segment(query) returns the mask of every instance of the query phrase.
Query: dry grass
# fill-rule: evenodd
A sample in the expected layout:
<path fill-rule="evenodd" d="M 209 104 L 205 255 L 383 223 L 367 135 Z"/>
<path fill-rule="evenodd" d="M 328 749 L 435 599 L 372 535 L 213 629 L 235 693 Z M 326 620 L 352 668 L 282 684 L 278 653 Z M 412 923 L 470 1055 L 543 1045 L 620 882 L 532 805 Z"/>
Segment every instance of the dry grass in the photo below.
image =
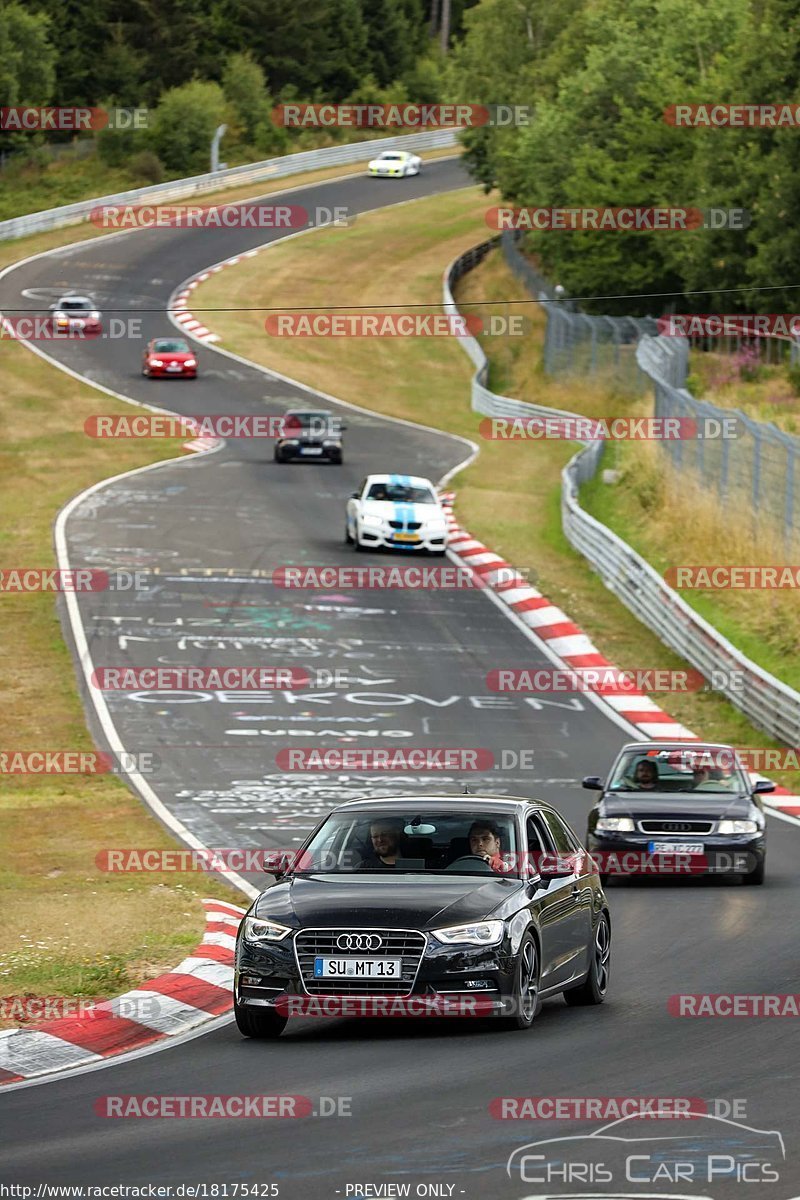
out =
<path fill-rule="evenodd" d="M 690 355 L 690 374 L 687 387 L 697 398 L 727 409 L 737 409 L 760 422 L 771 422 L 784 431 L 793 434 L 800 434 L 800 398 L 789 376 L 787 363 L 769 365 L 762 363 L 750 374 L 737 368 L 735 357 L 715 352 L 704 353 L 696 350 Z"/>
<path fill-rule="evenodd" d="M 197 291 L 206 322 L 221 336 L 223 346 L 275 370 L 370 409 L 416 420 L 479 440 L 479 417 L 469 409 L 470 363 L 452 339 L 282 339 L 264 334 L 265 309 L 325 308 L 334 305 L 437 304 L 443 267 L 464 248 L 485 239 L 484 213 L 491 200 L 472 188 L 391 211 L 364 215 L 352 229 L 326 230 L 289 241 L 212 278 Z M 520 567 L 531 567 L 545 593 L 581 624 L 613 661 L 626 668 L 677 668 L 686 665 L 626 611 L 564 540 L 560 521 L 560 471 L 576 448 L 565 443 L 482 441 L 480 458 L 456 479 L 458 516 L 467 528 Z M 549 382 L 541 368 L 541 313 L 498 256 L 490 256 L 459 288 L 458 301 L 470 312 L 524 312 L 533 325 L 528 337 L 484 339 L 492 364 L 491 387 L 544 404 L 600 417 L 647 413 L 648 402 L 576 382 Z M 771 744 L 717 694 L 665 696 L 664 705 L 679 720 L 712 739 L 754 746 Z M 800 784 L 787 773 L 780 782 Z"/>
<path fill-rule="evenodd" d="M 26 994 L 108 996 L 144 980 L 176 963 L 201 937 L 205 920 L 198 899 L 207 894 L 237 898 L 226 888 L 199 874 L 139 875 L 103 874 L 95 867 L 95 855 L 108 845 L 170 848 L 174 843 L 121 782 L 109 776 L 15 776 L 5 776 L 0 794 L 0 889 L 4 917 L 0 930 L 0 995 Z M 0 543 L 0 566 L 52 567 L 52 524 L 57 510 L 74 494 L 100 479 L 143 464 L 180 455 L 180 441 L 136 442 L 91 440 L 83 434 L 83 422 L 92 412 L 132 412 L 129 408 L 64 375 L 15 342 L 0 342 L 4 418 L 0 442 L 0 505 L 5 517 Z M 64 643 L 52 593 L 0 596 L 0 700 L 3 712 L 4 749 L 94 749 L 85 725 L 72 659 Z"/>

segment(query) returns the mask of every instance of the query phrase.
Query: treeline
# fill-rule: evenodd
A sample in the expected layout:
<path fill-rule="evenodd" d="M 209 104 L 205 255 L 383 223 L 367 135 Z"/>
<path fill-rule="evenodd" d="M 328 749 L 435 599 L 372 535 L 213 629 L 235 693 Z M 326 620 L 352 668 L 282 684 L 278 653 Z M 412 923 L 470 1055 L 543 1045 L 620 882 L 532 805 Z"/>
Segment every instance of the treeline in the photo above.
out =
<path fill-rule="evenodd" d="M 504 131 L 471 131 L 467 138 L 472 169 L 487 186 L 497 186 L 506 200 L 525 206 L 691 206 L 748 210 L 750 225 L 744 230 L 634 233 L 606 232 L 541 232 L 525 238 L 546 269 L 573 296 L 621 296 L 626 299 L 583 303 L 588 311 L 658 313 L 668 308 L 696 311 L 796 311 L 798 300 L 794 277 L 800 282 L 800 224 L 796 217 L 800 188 L 800 128 L 678 128 L 666 122 L 663 112 L 672 104 L 792 104 L 800 94 L 800 9 L 795 0 L 632 0 L 564 0 L 555 7 L 547 0 L 484 0 L 465 15 L 466 36 L 452 53 L 453 79 L 460 100 L 490 99 L 534 106 L 532 124 Z M 678 293 L 639 300 L 626 298 L 638 293 Z"/>
<path fill-rule="evenodd" d="M 208 170 L 209 141 L 217 124 L 228 124 L 222 158 L 233 163 L 353 137 L 354 131 L 284 130 L 271 119 L 275 104 L 286 101 L 449 101 L 527 106 L 532 114 L 529 125 L 471 130 L 464 138 L 474 176 L 512 204 L 529 207 L 642 207 L 747 210 L 747 229 L 702 228 L 687 232 L 541 232 L 527 238 L 548 274 L 589 310 L 659 314 L 668 308 L 697 311 L 793 311 L 798 302 L 791 282 L 800 264 L 800 224 L 794 216 L 800 189 L 800 128 L 679 128 L 666 121 L 669 106 L 716 103 L 790 103 L 800 92 L 800 7 L 795 0 L 597 0 L 370 0 L 251 0 L 94 0 L 12 0 L 0 9 L 0 104 L 148 107 L 151 111 L 147 130 L 98 135 L 100 154 L 113 167 L 137 166 L 143 182 Z M 0 147 L 32 152 L 42 135 L 0 135 Z"/>
<path fill-rule="evenodd" d="M 220 122 L 229 124 L 222 157 L 241 162 L 339 138 L 353 138 L 353 130 L 325 134 L 284 131 L 270 119 L 275 104 L 285 101 L 437 101 L 443 94 L 444 59 L 440 48 L 461 36 L 464 10 L 477 0 L 452 0 L 444 19 L 443 0 L 253 0 L 245 6 L 237 0 L 98 0 L 89 4 L 51 0 L 13 0 L 0 9 L 0 104 L 149 108 L 149 129 L 134 133 L 100 137 L 100 151 L 115 166 L 144 155 L 154 178 L 207 170 L 211 135 Z M 44 140 L 27 134 L 0 135 L 0 149 L 23 151 Z M 441 20 L 447 19 L 446 37 L 442 38 Z"/>

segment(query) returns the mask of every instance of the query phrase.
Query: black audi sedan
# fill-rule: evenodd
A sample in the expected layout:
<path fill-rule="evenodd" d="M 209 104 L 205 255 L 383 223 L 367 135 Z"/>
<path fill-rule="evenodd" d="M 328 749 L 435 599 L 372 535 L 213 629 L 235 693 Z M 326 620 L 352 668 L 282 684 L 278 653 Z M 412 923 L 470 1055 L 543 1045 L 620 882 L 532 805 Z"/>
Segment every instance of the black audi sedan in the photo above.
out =
<path fill-rule="evenodd" d="M 240 924 L 236 948 L 233 1010 L 240 1031 L 251 1038 L 275 1038 L 283 1031 L 289 1016 L 460 1015 L 492 1016 L 506 1028 L 525 1029 L 531 1026 L 543 999 L 561 992 L 569 1005 L 598 1005 L 606 996 L 610 973 L 611 927 L 606 899 L 591 861 L 574 832 L 555 809 L 540 801 L 451 795 L 355 801 L 339 806 L 316 828 L 303 847 L 287 856 L 273 883 L 257 897 Z"/>
<path fill-rule="evenodd" d="M 740 877 L 746 884 L 763 884 L 765 878 L 766 820 L 760 794 L 774 791 L 775 784 L 765 779 L 753 781 L 732 746 L 699 742 L 636 742 L 623 746 L 605 782 L 598 776 L 585 777 L 583 787 L 602 793 L 589 813 L 586 844 L 604 883 L 610 875 L 679 875 L 726 874 Z"/>
<path fill-rule="evenodd" d="M 291 410 L 284 416 L 284 435 L 275 441 L 274 462 L 284 463 L 296 460 L 318 460 L 340 465 L 343 461 L 343 451 L 342 434 L 347 425 L 335 414 L 327 411 Z"/>

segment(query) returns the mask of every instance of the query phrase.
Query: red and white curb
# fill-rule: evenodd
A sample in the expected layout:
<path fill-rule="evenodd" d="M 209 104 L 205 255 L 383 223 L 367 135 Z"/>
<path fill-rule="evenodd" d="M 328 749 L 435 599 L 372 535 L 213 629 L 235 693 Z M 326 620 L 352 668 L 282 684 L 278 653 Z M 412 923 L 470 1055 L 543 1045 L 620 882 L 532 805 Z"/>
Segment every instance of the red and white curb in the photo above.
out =
<path fill-rule="evenodd" d="M 176 968 L 117 998 L 97 1004 L 84 1015 L 46 1021 L 34 1027 L 0 1031 L 0 1085 L 14 1083 L 63 1070 L 95 1063 L 187 1032 L 231 1011 L 235 937 L 244 909 L 224 901 L 204 900 L 206 928 L 202 941 Z"/>
<path fill-rule="evenodd" d="M 587 635 L 561 610 L 530 584 L 512 565 L 461 528 L 452 512 L 454 492 L 442 492 L 440 496 L 447 515 L 449 537 L 448 548 L 467 567 L 474 571 L 493 592 L 547 647 L 568 668 L 600 667 L 612 671 L 616 668 L 595 646 Z M 616 691 L 603 689 L 602 700 L 621 717 L 640 731 L 647 740 L 699 741 L 698 736 L 671 716 L 643 692 L 632 692 L 621 687 Z M 792 817 L 800 818 L 800 798 L 781 786 L 775 792 L 761 797 L 765 805 Z M 762 775 L 752 774 L 752 779 L 764 779 Z"/>
<path fill-rule="evenodd" d="M 203 282 L 226 267 L 238 264 L 242 259 L 255 257 L 259 250 L 251 250 L 240 255 L 232 257 L 213 267 L 186 282 L 182 290 L 175 295 L 170 305 L 175 321 L 194 338 L 206 343 L 214 343 L 219 341 L 220 337 L 207 328 L 188 308 L 192 292 Z"/>

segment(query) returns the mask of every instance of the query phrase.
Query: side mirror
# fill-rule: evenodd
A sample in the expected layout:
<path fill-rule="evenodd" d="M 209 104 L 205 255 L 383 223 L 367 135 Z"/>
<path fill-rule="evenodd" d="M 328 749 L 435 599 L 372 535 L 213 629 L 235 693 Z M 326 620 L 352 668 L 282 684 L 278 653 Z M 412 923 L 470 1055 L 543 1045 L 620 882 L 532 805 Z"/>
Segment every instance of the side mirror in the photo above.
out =
<path fill-rule="evenodd" d="M 595 776 L 585 776 L 582 781 L 582 788 L 589 790 L 602 791 L 603 787 L 602 778 Z"/>
<path fill-rule="evenodd" d="M 350 498 L 355 499 L 359 499 L 360 497 L 360 492 L 356 491 L 351 493 Z"/>
<path fill-rule="evenodd" d="M 756 782 L 753 790 L 753 794 L 762 794 L 774 792 L 776 789 L 776 784 L 770 780 L 764 779 Z"/>
<path fill-rule="evenodd" d="M 296 855 L 293 851 L 281 850 L 269 850 L 264 853 L 263 866 L 264 872 L 273 875 L 277 881 L 286 876 L 295 864 Z"/>

